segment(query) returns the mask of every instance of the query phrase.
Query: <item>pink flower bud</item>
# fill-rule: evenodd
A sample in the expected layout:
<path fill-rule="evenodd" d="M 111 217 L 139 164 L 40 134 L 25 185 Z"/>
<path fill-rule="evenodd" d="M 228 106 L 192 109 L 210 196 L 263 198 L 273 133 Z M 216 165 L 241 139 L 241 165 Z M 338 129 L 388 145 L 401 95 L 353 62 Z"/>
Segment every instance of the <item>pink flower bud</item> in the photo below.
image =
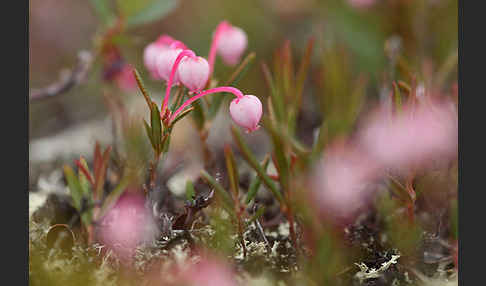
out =
<path fill-rule="evenodd" d="M 170 36 L 166 35 L 161 35 L 156 41 L 156 43 L 163 45 L 168 46 L 171 44 L 176 40 Z"/>
<path fill-rule="evenodd" d="M 259 128 L 258 124 L 262 115 L 262 104 L 260 100 L 256 96 L 252 95 L 245 95 L 242 97 L 233 99 L 229 107 L 231 116 L 234 121 L 239 125 L 244 128 L 249 132 L 255 131 Z"/>
<path fill-rule="evenodd" d="M 221 32 L 220 38 L 218 43 L 217 50 L 223 60 L 225 64 L 232 66 L 237 64 L 240 60 L 241 56 L 246 48 L 247 46 L 247 35 L 242 29 L 228 24 Z"/>
<path fill-rule="evenodd" d="M 178 68 L 178 75 L 179 79 L 189 90 L 194 91 L 198 91 L 204 88 L 209 77 L 209 70 L 210 72 L 209 63 L 204 58 L 200 57 L 194 57 L 196 58 L 188 57 L 184 57 L 181 61 Z"/>
<path fill-rule="evenodd" d="M 173 49 L 186 49 L 186 46 L 182 42 L 178 41 L 167 35 L 161 35 L 157 40 L 149 44 L 144 50 L 143 58 L 144 64 L 151 74 L 152 78 L 160 80 L 161 78 L 158 72 L 157 65 L 157 60 L 158 56 L 168 50 Z M 169 74 L 170 76 L 170 69 Z"/>
<path fill-rule="evenodd" d="M 165 36 L 158 37 L 160 38 L 155 42 L 150 43 L 144 50 L 143 57 L 145 67 L 147 68 L 151 75 L 155 79 L 161 79 L 158 74 L 156 67 L 156 59 L 159 54 L 168 49 L 170 44 L 173 40 L 171 37 L 163 35 Z"/>
<path fill-rule="evenodd" d="M 169 81 L 170 76 L 172 68 L 173 65 L 177 57 L 182 50 L 182 49 L 175 48 L 177 49 L 170 48 L 163 51 L 157 55 L 155 63 L 155 67 L 159 76 L 163 79 L 167 81 Z M 176 86 L 179 82 L 179 78 L 177 74 L 176 72 L 176 74 L 173 83 Z"/>

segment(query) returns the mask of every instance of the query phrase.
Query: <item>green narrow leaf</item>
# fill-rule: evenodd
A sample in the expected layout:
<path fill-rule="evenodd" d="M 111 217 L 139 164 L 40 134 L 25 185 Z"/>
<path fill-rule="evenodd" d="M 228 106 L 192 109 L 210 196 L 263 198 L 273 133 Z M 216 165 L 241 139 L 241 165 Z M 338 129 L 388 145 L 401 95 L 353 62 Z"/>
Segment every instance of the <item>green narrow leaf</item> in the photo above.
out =
<path fill-rule="evenodd" d="M 162 136 L 162 127 L 161 123 L 160 112 L 158 108 L 156 103 L 152 102 L 151 105 L 151 117 L 152 137 L 154 141 L 156 147 L 156 151 L 159 152 L 162 150 L 161 142 Z"/>
<path fill-rule="evenodd" d="M 100 167 L 99 167 L 97 172 L 95 175 L 95 181 L 94 196 L 95 200 L 101 198 L 102 196 L 103 190 L 103 186 L 105 182 L 106 173 L 108 166 L 109 155 L 111 151 L 111 146 L 108 146 L 105 150 L 100 160 Z"/>
<path fill-rule="evenodd" d="M 192 201 L 194 199 L 195 195 L 195 191 L 194 186 L 192 182 L 193 181 L 187 180 L 186 183 L 186 189 L 185 196 L 186 194 L 186 199 Z"/>
<path fill-rule="evenodd" d="M 203 106 L 200 100 L 193 102 L 192 105 L 194 107 L 194 111 L 192 112 L 193 118 L 195 122 L 198 129 L 198 130 L 202 130 L 204 127 L 206 118 Z"/>
<path fill-rule="evenodd" d="M 402 103 L 401 98 L 401 94 L 397 84 L 394 82 L 392 83 L 393 87 L 393 91 L 395 108 L 398 111 L 402 110 L 401 109 Z"/>
<path fill-rule="evenodd" d="M 86 175 L 83 171 L 88 172 L 88 175 L 92 177 L 90 173 L 89 175 L 89 168 L 86 161 L 84 157 L 81 156 L 78 162 L 80 164 L 78 172 L 78 180 L 84 197 L 89 198 L 90 200 L 91 196 L 90 197 L 91 189 L 91 185 L 90 181 Z M 80 169 L 83 168 L 84 170 Z"/>
<path fill-rule="evenodd" d="M 285 110 L 283 98 L 280 94 L 279 90 L 276 83 L 273 79 L 270 71 L 268 67 L 264 62 L 261 66 L 264 77 L 266 80 L 271 89 L 270 95 L 272 106 L 277 122 L 281 122 L 285 117 Z"/>
<path fill-rule="evenodd" d="M 277 165 L 276 167 L 279 173 L 279 180 L 285 192 L 289 190 L 290 171 L 289 170 L 289 162 L 286 156 L 286 150 L 285 145 L 275 128 L 268 120 L 264 120 L 263 124 L 266 130 L 270 132 L 272 143 L 273 143 L 274 151 L 276 157 L 276 161 Z"/>
<path fill-rule="evenodd" d="M 156 145 L 154 141 L 152 136 L 152 132 L 151 128 L 145 120 L 143 120 L 145 129 L 146 131 L 146 133 L 152 146 L 154 150 L 156 149 Z"/>
<path fill-rule="evenodd" d="M 136 79 L 137 84 L 144 97 L 149 109 L 152 109 L 152 101 L 145 87 L 142 79 L 138 71 L 134 68 L 133 71 L 133 73 Z"/>
<path fill-rule="evenodd" d="M 450 221 L 451 225 L 451 230 L 453 238 L 456 240 L 458 239 L 458 204 L 457 199 L 455 199 L 451 201 Z"/>
<path fill-rule="evenodd" d="M 252 223 L 256 220 L 260 218 L 264 213 L 265 211 L 265 207 L 263 206 L 259 207 L 258 209 L 248 221 L 247 224 L 248 225 Z"/>
<path fill-rule="evenodd" d="M 285 98 L 289 101 L 287 103 L 293 102 L 293 97 L 296 95 L 293 93 L 294 83 L 294 72 L 292 54 L 291 45 L 289 39 L 284 44 L 282 52 L 283 62 L 283 67 L 282 71 L 283 73 L 283 90 L 285 94 Z"/>
<path fill-rule="evenodd" d="M 124 176 L 115 189 L 110 192 L 103 202 L 103 204 L 100 211 L 98 217 L 95 219 L 103 217 L 110 208 L 116 203 L 118 199 L 123 193 L 128 185 L 130 181 L 129 177 L 128 176 Z"/>
<path fill-rule="evenodd" d="M 256 56 L 256 52 L 251 52 L 253 53 L 248 54 L 238 67 L 235 70 L 228 79 L 225 84 L 225 86 L 235 85 L 248 70 L 251 66 Z"/>
<path fill-rule="evenodd" d="M 162 142 L 162 146 L 161 153 L 166 153 L 168 150 L 170 143 L 170 137 L 171 139 L 170 133 L 166 133 L 163 137 Z"/>
<path fill-rule="evenodd" d="M 250 185 L 249 190 L 246 197 L 245 203 L 248 204 L 253 200 L 257 193 L 260 187 L 261 183 L 261 179 L 257 174 L 254 179 L 252 181 Z M 270 159 L 271 158 L 267 155 L 264 159 L 261 165 L 262 165 L 263 170 L 266 172 L 267 169 L 269 164 Z"/>
<path fill-rule="evenodd" d="M 185 95 L 184 91 L 184 87 L 182 84 L 176 91 L 176 92 L 173 98 L 175 98 L 172 103 L 169 109 L 173 112 L 180 106 Z"/>
<path fill-rule="evenodd" d="M 243 156 L 248 163 L 257 173 L 261 178 L 266 187 L 271 191 L 278 201 L 282 204 L 283 202 L 283 198 L 280 192 L 272 181 L 260 165 L 248 147 L 244 142 L 242 137 L 240 133 L 235 126 L 231 126 L 232 134 Z"/>
<path fill-rule="evenodd" d="M 182 119 L 186 116 L 195 109 L 193 108 L 195 107 L 191 107 L 187 109 L 186 109 L 179 114 L 171 123 L 171 127 L 169 128 L 174 128 L 172 127 L 176 124 L 175 123 Z"/>
<path fill-rule="evenodd" d="M 137 1 L 129 0 L 118 0 L 117 3 L 120 11 L 126 18 L 126 22 L 127 26 L 134 26 L 144 24 L 160 19 L 166 15 L 170 12 L 176 7 L 177 1 L 173 0 L 135 0 Z"/>
<path fill-rule="evenodd" d="M 213 187 L 216 192 L 216 194 L 222 198 L 223 206 L 229 213 L 233 214 L 234 212 L 234 206 L 233 201 L 229 195 L 221 185 L 208 173 L 204 170 L 201 171 L 201 176 L 207 183 Z"/>
<path fill-rule="evenodd" d="M 83 192 L 78 179 L 73 170 L 70 166 L 66 165 L 64 167 L 64 173 L 72 199 L 73 199 L 73 206 L 79 211 L 81 211 L 81 207 L 83 196 Z"/>
<path fill-rule="evenodd" d="M 307 77 L 309 67 L 313 49 L 315 39 L 312 36 L 308 41 L 305 53 L 301 61 L 296 77 L 296 87 L 295 91 L 296 95 L 296 105 L 297 109 L 299 109 L 301 105 L 302 99 L 302 95 L 305 81 Z"/>
<path fill-rule="evenodd" d="M 226 165 L 228 172 L 228 176 L 230 181 L 230 185 L 234 198 L 234 200 L 238 200 L 239 190 L 239 184 L 238 171 L 237 167 L 231 147 L 227 144 L 224 147 L 224 152 Z"/>

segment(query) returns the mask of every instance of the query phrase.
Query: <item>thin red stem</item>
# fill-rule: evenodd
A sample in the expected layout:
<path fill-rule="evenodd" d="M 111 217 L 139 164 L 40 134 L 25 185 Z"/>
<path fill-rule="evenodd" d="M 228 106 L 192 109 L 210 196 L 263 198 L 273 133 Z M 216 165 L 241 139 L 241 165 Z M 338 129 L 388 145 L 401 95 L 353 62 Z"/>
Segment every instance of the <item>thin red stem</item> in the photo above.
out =
<path fill-rule="evenodd" d="M 241 91 L 236 88 L 232 87 L 224 86 L 222 87 L 218 87 L 207 90 L 204 91 L 196 95 L 189 99 L 180 106 L 171 116 L 169 122 L 173 121 L 180 112 L 181 112 L 188 106 L 193 102 L 206 95 L 214 93 L 225 92 L 231 93 L 235 95 L 238 99 L 241 99 L 244 95 Z"/>
<path fill-rule="evenodd" d="M 210 67 L 210 71 L 209 76 L 211 76 L 213 72 L 214 68 L 214 65 L 216 54 L 217 49 L 220 37 L 222 33 L 226 28 L 230 26 L 230 25 L 227 21 L 223 21 L 218 24 L 218 25 L 215 31 L 214 36 L 212 41 L 208 58 L 209 65 Z"/>
<path fill-rule="evenodd" d="M 170 96 L 170 92 L 176 72 L 179 65 L 184 56 L 193 57 L 195 57 L 195 53 L 193 51 L 189 50 L 186 49 L 181 52 L 176 59 L 172 67 L 172 68 L 169 80 L 167 84 L 166 92 L 161 110 L 163 115 L 168 104 Z"/>

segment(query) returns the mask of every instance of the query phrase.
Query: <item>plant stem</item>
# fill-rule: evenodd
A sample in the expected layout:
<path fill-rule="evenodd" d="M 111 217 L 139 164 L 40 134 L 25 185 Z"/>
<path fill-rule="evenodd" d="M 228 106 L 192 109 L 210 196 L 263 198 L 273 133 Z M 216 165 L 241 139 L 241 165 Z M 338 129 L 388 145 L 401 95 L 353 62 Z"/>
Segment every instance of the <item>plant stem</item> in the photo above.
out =
<path fill-rule="evenodd" d="M 215 30 L 213 39 L 211 44 L 210 51 L 208 56 L 208 60 L 210 68 L 209 78 L 212 74 L 214 69 L 214 65 L 216 54 L 217 49 L 219 41 L 220 38 L 222 33 L 230 24 L 226 21 L 221 21 L 218 25 Z"/>
<path fill-rule="evenodd" d="M 169 100 L 170 96 L 170 92 L 176 72 L 179 65 L 182 59 L 187 56 L 190 57 L 195 57 L 195 53 L 193 51 L 186 49 L 179 53 L 172 67 L 172 68 L 169 80 L 167 84 L 166 91 L 163 103 L 161 110 L 161 113 L 164 114 L 165 110 L 167 107 Z"/>
<path fill-rule="evenodd" d="M 170 122 L 175 119 L 178 114 L 183 111 L 185 107 L 186 107 L 195 101 L 204 96 L 209 94 L 222 92 L 226 92 L 234 94 L 238 99 L 242 98 L 244 95 L 241 91 L 233 87 L 225 86 L 221 87 L 220 87 L 209 89 L 198 94 L 189 99 L 180 106 L 171 116 L 169 122 Z"/>
<path fill-rule="evenodd" d="M 149 185 L 149 189 L 154 189 L 155 187 L 155 183 L 157 172 L 156 173 L 157 168 L 160 158 L 160 154 L 155 154 L 154 159 L 150 164 L 150 170 L 149 168 L 150 176 Z"/>

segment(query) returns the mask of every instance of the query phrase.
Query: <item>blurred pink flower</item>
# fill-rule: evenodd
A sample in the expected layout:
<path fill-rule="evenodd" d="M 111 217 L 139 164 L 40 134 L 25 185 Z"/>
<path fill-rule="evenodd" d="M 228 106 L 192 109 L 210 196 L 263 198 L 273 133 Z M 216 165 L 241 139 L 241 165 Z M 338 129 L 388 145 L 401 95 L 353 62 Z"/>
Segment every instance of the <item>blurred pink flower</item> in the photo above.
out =
<path fill-rule="evenodd" d="M 121 71 L 117 74 L 115 80 L 117 85 L 121 90 L 129 92 L 130 91 L 134 91 L 137 87 L 137 83 L 135 77 L 133 73 L 133 69 L 129 64 L 128 66 L 127 64 L 122 67 Z"/>
<path fill-rule="evenodd" d="M 393 116 L 390 109 L 382 107 L 372 114 L 358 136 L 359 146 L 379 164 L 386 168 L 400 171 L 415 170 L 424 167 L 430 167 L 433 162 L 450 160 L 456 156 L 458 139 L 457 115 L 454 105 L 449 101 L 439 101 L 430 97 L 425 97 L 413 105 L 407 104 Z"/>
<path fill-rule="evenodd" d="M 167 35 L 161 35 L 157 40 L 151 43 L 145 47 L 143 54 L 144 65 L 151 74 L 152 78 L 157 79 L 163 79 L 159 74 L 157 67 L 157 60 L 158 56 L 168 50 L 175 49 L 184 49 L 188 48 L 181 42 Z M 170 68 L 168 72 L 167 78 L 170 74 Z"/>
<path fill-rule="evenodd" d="M 340 142 L 336 142 L 333 146 L 328 147 L 323 159 L 317 165 L 312 174 L 311 181 L 312 198 L 320 212 L 326 218 L 339 222 L 347 222 L 366 206 L 370 199 L 373 191 L 370 187 L 380 175 L 380 170 L 378 166 L 360 150 L 349 144 L 344 144 Z"/>
<path fill-rule="evenodd" d="M 241 28 L 233 26 L 227 21 L 221 21 L 216 28 L 213 37 L 208 58 L 210 69 L 210 75 L 213 73 L 216 54 L 219 54 L 222 58 L 224 64 L 231 66 L 236 65 L 240 61 L 241 57 L 247 46 L 248 42 L 247 35 Z"/>
<path fill-rule="evenodd" d="M 225 262 L 221 260 L 214 258 L 204 258 L 201 262 L 193 265 L 187 270 L 182 272 L 180 276 L 181 282 L 185 282 L 192 286 L 234 286 L 238 285 L 234 277 L 235 275 Z"/>
<path fill-rule="evenodd" d="M 170 45 L 174 40 L 173 38 L 167 35 L 162 35 L 155 41 L 146 46 L 144 50 L 143 56 L 144 64 L 149 71 L 151 75 L 154 79 L 160 79 L 156 69 L 155 62 L 156 58 L 159 53 L 168 49 Z"/>
<path fill-rule="evenodd" d="M 221 32 L 220 40 L 218 44 L 217 51 L 221 56 L 225 64 L 231 66 L 236 65 L 240 60 L 241 56 L 245 50 L 247 46 L 248 42 L 246 34 L 241 28 L 229 25 Z"/>
<path fill-rule="evenodd" d="M 157 73 L 160 78 L 168 82 L 171 74 L 172 68 L 178 56 L 183 50 L 178 48 L 170 48 L 158 53 L 155 59 L 155 68 Z M 175 72 L 174 78 L 172 84 L 177 85 L 180 83 L 178 74 Z"/>
<path fill-rule="evenodd" d="M 144 207 L 145 198 L 141 195 L 127 192 L 121 196 L 117 202 L 102 219 L 97 231 L 100 241 L 105 244 L 123 259 L 130 259 L 136 247 L 142 243 L 152 240 L 158 231 L 150 212 Z"/>

